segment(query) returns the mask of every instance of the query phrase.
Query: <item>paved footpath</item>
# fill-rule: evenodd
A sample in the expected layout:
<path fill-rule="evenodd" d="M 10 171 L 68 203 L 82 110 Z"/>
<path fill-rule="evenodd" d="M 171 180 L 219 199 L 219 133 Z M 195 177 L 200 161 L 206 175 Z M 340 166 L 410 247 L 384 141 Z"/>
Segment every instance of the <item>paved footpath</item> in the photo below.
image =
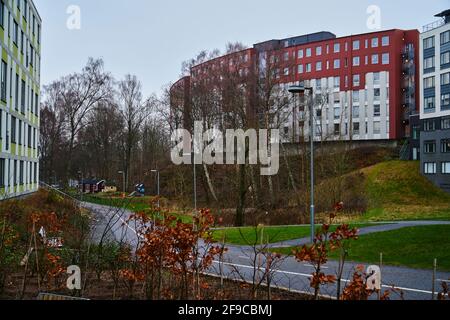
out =
<path fill-rule="evenodd" d="M 382 270 L 384 289 L 395 287 L 403 291 L 405 300 L 430 300 L 432 296 L 433 280 L 433 272 L 429 270 L 422 270 L 400 267 L 383 266 Z M 111 240 L 121 241 L 136 245 L 138 237 L 133 226 L 127 223 L 128 219 L 133 213 L 130 211 L 87 203 L 83 203 L 82 206 L 92 211 L 96 222 L 94 233 L 97 240 L 106 237 Z M 214 261 L 213 265 L 208 272 L 213 275 L 222 275 L 231 279 L 251 281 L 253 279 L 255 255 L 253 248 L 246 246 L 237 246 L 229 245 L 227 253 L 222 261 Z M 304 263 L 298 263 L 293 257 L 288 257 L 279 264 L 273 272 L 273 285 L 301 292 L 310 292 L 309 283 L 313 267 Z M 406 221 L 368 227 L 359 229 L 361 235 L 401 229 L 408 227 L 432 225 L 450 225 L 450 221 Z M 304 238 L 272 244 L 271 248 L 296 246 L 309 243 L 309 239 Z M 347 263 L 344 272 L 343 287 L 352 275 L 358 263 Z M 324 272 L 328 274 L 336 274 L 338 263 L 330 260 L 324 268 Z M 440 286 L 440 280 L 450 280 L 450 272 L 438 272 L 435 285 L 437 290 Z M 322 287 L 321 292 L 325 295 L 336 296 L 336 285 Z M 398 295 L 393 295 L 392 299 L 400 299 Z"/>

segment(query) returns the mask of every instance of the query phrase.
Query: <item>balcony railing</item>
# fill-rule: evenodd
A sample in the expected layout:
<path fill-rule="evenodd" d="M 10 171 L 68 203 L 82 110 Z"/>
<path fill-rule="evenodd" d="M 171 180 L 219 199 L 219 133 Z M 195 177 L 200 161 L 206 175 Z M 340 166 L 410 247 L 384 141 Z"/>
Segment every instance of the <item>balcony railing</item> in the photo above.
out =
<path fill-rule="evenodd" d="M 433 30 L 442 26 L 445 24 L 445 21 L 442 19 L 431 23 L 424 26 L 423 27 L 423 32 L 427 32 Z"/>

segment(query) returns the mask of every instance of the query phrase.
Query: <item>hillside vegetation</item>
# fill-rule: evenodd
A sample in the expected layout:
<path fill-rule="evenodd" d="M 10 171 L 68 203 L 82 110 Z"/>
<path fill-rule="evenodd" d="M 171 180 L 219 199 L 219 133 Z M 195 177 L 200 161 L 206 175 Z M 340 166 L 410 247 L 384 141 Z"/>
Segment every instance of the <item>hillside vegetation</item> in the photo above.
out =
<path fill-rule="evenodd" d="M 398 220 L 439 219 L 450 220 L 450 195 L 438 188 L 425 177 L 420 174 L 420 162 L 392 161 L 388 162 L 384 162 L 362 170 L 365 177 L 365 187 L 368 200 L 369 209 L 362 219 L 363 220 L 379 221 L 384 220 Z"/>

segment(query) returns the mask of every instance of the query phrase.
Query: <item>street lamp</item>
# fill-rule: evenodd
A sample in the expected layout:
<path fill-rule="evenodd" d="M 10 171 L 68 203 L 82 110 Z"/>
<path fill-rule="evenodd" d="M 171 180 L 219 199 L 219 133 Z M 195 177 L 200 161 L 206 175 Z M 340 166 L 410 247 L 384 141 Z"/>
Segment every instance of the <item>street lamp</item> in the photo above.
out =
<path fill-rule="evenodd" d="M 126 193 L 125 178 L 125 172 L 123 171 L 118 171 L 118 174 L 122 174 L 123 180 L 123 192 Z"/>
<path fill-rule="evenodd" d="M 315 129 L 314 116 L 314 104 L 313 91 L 312 87 L 305 87 L 303 84 L 299 85 L 292 86 L 287 90 L 295 96 L 297 95 L 301 97 L 308 93 L 308 103 L 310 115 L 310 138 L 311 160 L 311 206 L 310 210 L 311 218 L 311 241 L 313 244 L 315 237 L 315 207 L 314 202 L 315 204 L 314 191 L 314 133 Z"/>
<path fill-rule="evenodd" d="M 83 201 L 83 197 L 84 187 L 83 175 L 82 171 L 79 171 L 78 173 L 81 177 L 81 186 L 80 195 L 80 199 L 81 203 Z"/>
<path fill-rule="evenodd" d="M 151 170 L 152 173 L 156 173 L 157 175 L 157 187 L 158 203 L 158 208 L 160 208 L 160 171 L 158 170 Z"/>
<path fill-rule="evenodd" d="M 193 151 L 190 153 L 184 153 L 183 156 L 190 156 L 193 166 L 193 177 L 194 183 L 193 181 L 194 195 L 194 209 L 196 213 L 197 211 L 197 195 L 196 176 L 196 171 L 195 158 L 195 154 Z"/>

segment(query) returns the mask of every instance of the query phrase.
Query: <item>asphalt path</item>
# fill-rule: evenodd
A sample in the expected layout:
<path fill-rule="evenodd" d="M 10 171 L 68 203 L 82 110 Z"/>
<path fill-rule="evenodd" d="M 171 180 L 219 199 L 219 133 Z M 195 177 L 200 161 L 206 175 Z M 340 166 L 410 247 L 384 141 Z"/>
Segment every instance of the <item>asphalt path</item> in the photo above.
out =
<path fill-rule="evenodd" d="M 208 271 L 209 275 L 220 276 L 230 279 L 245 281 L 259 280 L 267 271 L 263 255 L 259 253 L 261 248 L 246 246 L 227 245 L 228 251 L 221 260 L 214 261 L 212 266 Z M 82 203 L 83 207 L 91 211 L 95 222 L 93 233 L 95 241 L 101 241 L 106 239 L 130 244 L 132 246 L 137 246 L 139 237 L 136 232 L 136 226 L 129 223 L 129 219 L 133 213 L 127 210 L 88 203 Z M 395 287 L 403 293 L 403 298 L 407 300 L 428 300 L 432 299 L 433 281 L 433 271 L 414 269 L 403 267 L 381 266 L 383 289 L 387 290 Z M 314 270 L 312 266 L 305 263 L 299 263 L 292 257 L 285 257 L 269 270 L 273 286 L 298 292 L 312 292 L 309 285 L 311 275 Z M 440 221 L 403 221 L 386 224 L 381 224 L 360 229 L 360 235 L 396 230 L 409 227 L 432 225 L 450 225 L 450 222 Z M 354 263 L 348 262 L 343 271 L 342 287 L 351 279 L 354 272 L 361 263 Z M 309 243 L 309 238 L 300 239 L 271 244 L 269 248 L 298 246 Z M 437 292 L 440 287 L 440 282 L 450 280 L 450 272 L 437 272 L 434 285 Z M 334 284 L 321 287 L 321 294 L 325 296 L 336 297 L 338 287 Z M 333 275 L 337 274 L 338 266 L 337 261 L 329 261 L 322 270 L 327 274 Z M 392 293 L 391 299 L 401 299 L 400 294 Z M 203 242 L 198 244 L 203 247 Z"/>

